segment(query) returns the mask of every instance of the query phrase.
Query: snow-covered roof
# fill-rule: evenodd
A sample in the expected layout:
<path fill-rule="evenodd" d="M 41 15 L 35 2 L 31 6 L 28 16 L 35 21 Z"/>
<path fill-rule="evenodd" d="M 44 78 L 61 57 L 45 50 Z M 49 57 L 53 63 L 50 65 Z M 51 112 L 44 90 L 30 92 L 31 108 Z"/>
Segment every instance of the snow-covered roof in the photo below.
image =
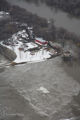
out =
<path fill-rule="evenodd" d="M 47 41 L 42 38 L 36 37 L 35 39 L 41 42 L 45 42 Z"/>

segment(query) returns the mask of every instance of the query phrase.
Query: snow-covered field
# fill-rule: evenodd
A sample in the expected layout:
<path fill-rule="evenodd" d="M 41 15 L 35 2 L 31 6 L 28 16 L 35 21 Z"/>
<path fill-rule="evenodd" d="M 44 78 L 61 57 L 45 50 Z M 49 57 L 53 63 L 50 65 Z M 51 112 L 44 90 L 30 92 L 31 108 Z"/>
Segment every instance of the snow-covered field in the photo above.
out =
<path fill-rule="evenodd" d="M 27 46 L 29 46 L 24 48 L 27 49 L 26 53 L 24 50 L 19 50 L 19 48 L 23 45 L 20 41 L 19 44 L 13 48 L 15 53 L 16 53 L 17 57 L 14 61 L 16 63 L 29 62 L 34 62 L 41 61 L 45 60 L 50 57 L 49 52 L 48 52 L 45 50 L 41 49 L 38 51 L 33 53 L 29 51 L 28 50 L 30 48 L 34 48 L 38 45 L 31 43 L 27 43 Z"/>
<path fill-rule="evenodd" d="M 21 30 L 23 31 L 20 31 L 15 34 L 9 39 L 8 40 L 6 45 L 3 41 L 0 43 L 0 44 L 12 50 L 16 53 L 17 56 L 16 59 L 12 62 L 17 63 L 32 62 L 38 62 L 48 60 L 46 59 L 51 57 L 51 56 L 49 51 L 44 48 L 46 47 L 41 47 L 39 50 L 39 47 L 34 41 L 32 42 L 27 41 L 29 38 L 28 39 L 28 35 L 25 30 Z M 34 49 L 38 48 L 38 50 L 35 51 L 35 50 L 30 51 L 30 49 L 33 49 L 36 48 Z M 25 43 L 23 42 L 25 39 L 26 41 Z"/>

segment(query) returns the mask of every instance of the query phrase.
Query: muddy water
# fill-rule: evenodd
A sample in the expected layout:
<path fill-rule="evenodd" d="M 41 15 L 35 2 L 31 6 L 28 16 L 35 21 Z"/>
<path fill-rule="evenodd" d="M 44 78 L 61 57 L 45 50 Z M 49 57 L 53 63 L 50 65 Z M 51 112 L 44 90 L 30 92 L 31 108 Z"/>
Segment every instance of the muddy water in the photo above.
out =
<path fill-rule="evenodd" d="M 74 108 L 72 108 L 72 104 L 74 106 L 76 106 L 77 103 L 71 101 L 74 101 L 73 96 L 77 96 L 79 94 L 80 88 L 79 77 L 76 81 L 76 78 L 68 72 L 64 71 L 66 67 L 68 71 L 72 71 L 71 70 L 70 64 L 68 68 L 63 63 L 60 57 L 58 57 L 51 60 L 45 62 L 39 63 L 30 64 L 26 64 L 19 66 L 10 67 L 0 74 L 0 82 L 4 80 L 5 81 L 11 86 L 16 89 L 22 98 L 26 98 L 24 99 L 29 103 L 27 103 L 24 108 L 24 100 L 19 99 L 23 109 L 22 114 L 27 118 L 26 114 L 25 116 L 25 111 L 28 116 L 30 120 L 32 120 L 33 116 L 35 119 L 36 120 L 38 119 L 43 120 L 53 120 L 54 117 L 54 120 L 59 120 L 65 118 L 70 118 L 75 116 L 74 111 L 73 113 Z M 12 110 L 16 111 L 16 107 L 10 105 L 8 106 L 11 106 Z M 19 105 L 17 103 L 17 112 L 20 113 Z M 6 101 L 4 99 L 3 105 L 7 104 L 6 103 Z M 80 115 L 80 111 L 77 115 L 78 116 Z M 76 72 L 76 77 L 78 73 L 79 74 L 80 73 Z M 11 100 L 12 104 L 13 103 L 15 102 Z M 77 71 L 77 69 L 75 70 L 74 68 L 74 71 Z M 16 97 L 13 98 L 16 100 Z M 78 107 L 80 108 L 79 104 Z M 2 93 L 5 94 L 5 93 L 6 92 Z"/>
<path fill-rule="evenodd" d="M 32 2 L 28 3 L 24 0 L 6 0 L 12 4 L 17 5 L 23 8 L 24 8 L 32 13 L 39 15 L 38 16 L 46 18 L 48 20 L 53 19 L 55 23 L 56 26 L 58 27 L 62 27 L 66 29 L 71 32 L 76 33 L 78 35 L 80 35 L 80 19 L 73 17 L 71 17 L 66 13 L 59 10 L 55 10 L 54 8 L 52 9 L 46 5 L 42 3 L 41 3 L 37 5 L 34 3 L 30 3 Z"/>

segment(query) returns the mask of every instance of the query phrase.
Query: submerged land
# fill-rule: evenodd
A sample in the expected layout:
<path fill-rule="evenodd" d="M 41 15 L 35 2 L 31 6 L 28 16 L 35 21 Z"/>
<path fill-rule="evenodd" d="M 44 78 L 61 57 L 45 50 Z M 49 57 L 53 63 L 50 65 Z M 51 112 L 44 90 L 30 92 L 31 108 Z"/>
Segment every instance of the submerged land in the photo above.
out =
<path fill-rule="evenodd" d="M 69 32 L 63 28 L 58 28 L 54 25 L 54 21 L 52 20 L 48 21 L 45 19 L 33 14 L 29 12 L 24 9 L 14 5 L 12 5 L 5 0 L 1 0 L 0 5 L 0 11 L 2 12 L 0 18 L 0 52 L 1 53 L 0 58 L 0 119 L 6 120 L 34 120 L 32 119 L 39 120 L 68 120 L 66 119 L 73 120 L 79 120 L 80 118 L 80 81 L 79 77 L 80 69 L 79 63 L 80 57 L 80 41 L 79 36 L 70 32 Z M 52 48 L 54 43 L 56 43 L 60 46 L 62 51 L 68 50 L 71 51 L 71 52 L 74 57 L 74 59 L 67 62 L 64 62 L 61 57 L 62 56 L 57 56 L 52 59 L 38 63 L 31 63 L 14 66 L 10 66 L 9 63 L 10 63 L 16 58 L 17 52 L 14 50 L 22 44 L 23 45 L 28 45 L 25 48 L 24 53 L 27 49 L 32 50 L 32 48 L 28 49 L 34 45 L 30 42 L 34 41 L 36 37 L 42 38 L 48 42 L 52 44 Z M 43 51 L 44 53 L 41 52 L 41 56 L 43 54 L 48 54 Z M 30 29 L 32 32 L 32 34 L 28 33 Z M 12 51 L 15 51 L 16 55 L 11 52 Z M 11 51 L 9 51 L 5 48 L 5 47 L 11 50 Z M 25 42 L 28 41 L 30 46 Z M 39 49 L 40 45 L 38 50 L 42 50 L 43 47 Z M 26 58 L 31 61 L 31 58 Z M 51 2 L 49 1 L 44 1 L 47 2 Z M 11 59 L 7 59 L 7 57 L 9 58 Z M 21 60 L 23 59 L 19 59 L 17 60 Z M 50 49 L 50 47 L 47 48 Z M 20 49 L 23 50 L 23 48 Z M 6 58 L 4 56 L 5 54 Z M 59 1 L 54 1 L 57 2 Z M 3 16 L 6 15 L 5 17 Z"/>

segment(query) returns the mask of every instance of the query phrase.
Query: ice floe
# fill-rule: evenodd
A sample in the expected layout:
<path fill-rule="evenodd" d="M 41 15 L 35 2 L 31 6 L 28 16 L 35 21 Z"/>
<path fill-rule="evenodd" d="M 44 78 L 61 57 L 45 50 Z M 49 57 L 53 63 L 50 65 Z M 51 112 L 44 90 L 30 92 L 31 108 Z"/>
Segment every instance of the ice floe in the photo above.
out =
<path fill-rule="evenodd" d="M 62 120 L 80 120 L 80 116 L 78 116 L 76 117 L 69 118 L 63 119 L 59 119 Z"/>
<path fill-rule="evenodd" d="M 42 93 L 46 94 L 51 93 L 44 87 L 42 86 L 38 89 L 37 90 L 42 92 Z"/>

